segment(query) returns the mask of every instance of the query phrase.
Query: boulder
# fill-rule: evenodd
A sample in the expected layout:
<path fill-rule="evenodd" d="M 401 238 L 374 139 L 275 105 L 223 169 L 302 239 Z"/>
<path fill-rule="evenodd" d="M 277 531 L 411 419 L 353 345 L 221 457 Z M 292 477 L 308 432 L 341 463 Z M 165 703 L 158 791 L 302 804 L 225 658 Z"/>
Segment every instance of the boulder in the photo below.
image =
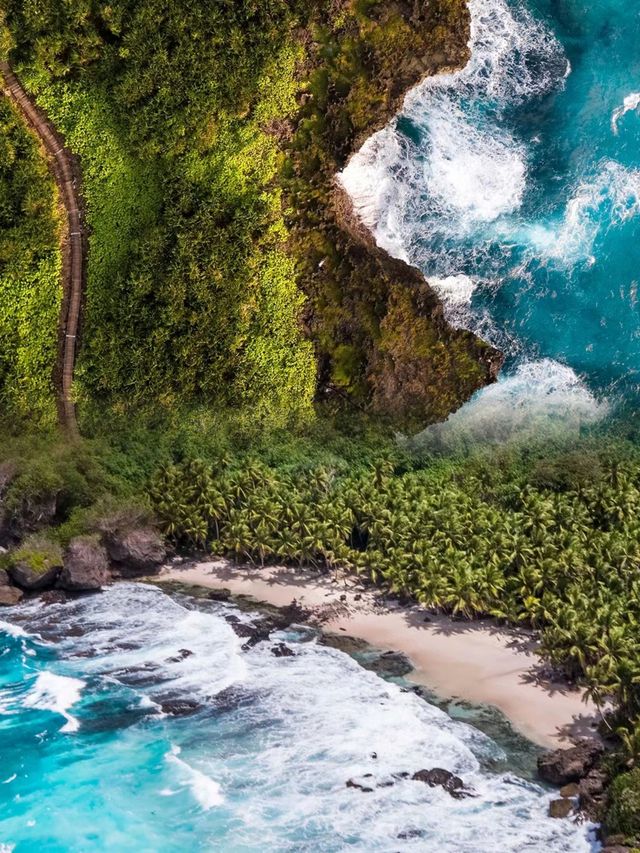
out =
<path fill-rule="evenodd" d="M 558 749 L 541 755 L 538 759 L 538 774 L 543 780 L 555 785 L 565 785 L 572 782 L 577 782 L 586 775 L 603 752 L 603 746 L 596 741 L 588 740 L 583 740 L 572 747 Z"/>
<path fill-rule="evenodd" d="M 461 798 L 473 795 L 465 788 L 463 780 L 447 770 L 440 768 L 434 768 L 429 770 L 423 769 L 413 774 L 411 778 L 415 781 L 420 781 L 432 787 L 441 787 L 454 798 Z"/>
<path fill-rule="evenodd" d="M 6 585 L 0 585 L 0 606 L 12 606 L 20 602 L 23 596 L 22 590 L 14 586 Z"/>
<path fill-rule="evenodd" d="M 105 543 L 109 558 L 117 565 L 118 569 L 123 577 L 132 577 L 154 573 L 158 571 L 161 564 L 165 561 L 167 553 L 164 541 L 158 531 L 151 527 L 145 527 L 110 533 L 105 538 Z"/>
<path fill-rule="evenodd" d="M 109 581 L 110 577 L 108 556 L 105 548 L 100 543 L 97 537 L 89 536 L 80 536 L 71 540 L 63 558 L 63 567 L 57 581 L 57 586 L 67 591 L 83 591 L 98 590 Z"/>
<path fill-rule="evenodd" d="M 565 798 L 552 800 L 549 805 L 549 817 L 561 819 L 568 817 L 575 810 L 571 799 Z"/>
<path fill-rule="evenodd" d="M 564 798 L 574 798 L 579 796 L 581 790 L 580 786 L 576 783 L 570 783 L 563 786 L 560 790 L 560 796 Z"/>
<path fill-rule="evenodd" d="M 8 574 L 6 570 L 0 568 L 0 587 L 10 585 L 10 579 Z"/>

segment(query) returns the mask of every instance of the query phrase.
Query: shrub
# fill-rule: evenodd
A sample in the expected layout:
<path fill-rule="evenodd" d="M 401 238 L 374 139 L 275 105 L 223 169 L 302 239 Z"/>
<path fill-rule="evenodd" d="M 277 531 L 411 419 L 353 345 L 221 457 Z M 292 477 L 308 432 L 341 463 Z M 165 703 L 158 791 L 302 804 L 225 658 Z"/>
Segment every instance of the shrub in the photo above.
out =
<path fill-rule="evenodd" d="M 609 789 L 609 806 L 606 817 L 607 830 L 612 834 L 621 834 L 630 839 L 640 841 L 640 768 L 635 768 L 629 772 L 624 773 L 615 778 Z"/>

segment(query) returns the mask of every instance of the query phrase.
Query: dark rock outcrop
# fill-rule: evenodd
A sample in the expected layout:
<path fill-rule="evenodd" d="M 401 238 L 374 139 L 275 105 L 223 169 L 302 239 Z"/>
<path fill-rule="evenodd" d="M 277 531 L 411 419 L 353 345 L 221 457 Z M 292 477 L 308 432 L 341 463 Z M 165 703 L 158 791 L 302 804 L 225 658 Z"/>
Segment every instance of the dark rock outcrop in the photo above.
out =
<path fill-rule="evenodd" d="M 291 657 L 295 656 L 295 652 L 284 643 L 279 643 L 271 648 L 271 653 L 276 657 Z"/>
<path fill-rule="evenodd" d="M 65 603 L 68 599 L 68 597 L 64 591 L 60 589 L 53 589 L 49 590 L 46 590 L 39 595 L 40 601 L 47 605 Z"/>
<path fill-rule="evenodd" d="M 217 589 L 211 590 L 207 593 L 207 598 L 214 601 L 227 601 L 231 598 L 232 594 L 230 590 L 226 588 L 221 588 Z"/>
<path fill-rule="evenodd" d="M 109 563 L 106 549 L 100 543 L 97 537 L 89 536 L 81 536 L 71 540 L 63 558 L 63 567 L 57 581 L 57 586 L 68 591 L 83 591 L 98 590 L 110 580 Z"/>
<path fill-rule="evenodd" d="M 442 768 L 434 768 L 429 770 L 425 769 L 415 772 L 411 778 L 415 781 L 420 781 L 432 787 L 441 787 L 453 797 L 458 799 L 474 795 L 465 787 L 463 780 L 449 771 Z"/>
<path fill-rule="evenodd" d="M 156 573 L 167 556 L 165 544 L 159 532 L 151 527 L 144 527 L 109 533 L 105 538 L 105 544 L 109 557 L 116 565 L 118 570 L 123 577 L 132 577 Z"/>
<path fill-rule="evenodd" d="M 577 782 L 588 774 L 604 750 L 603 746 L 595 741 L 583 740 L 571 748 L 564 748 L 545 753 L 538 758 L 538 773 L 543 780 L 555 785 L 565 785 L 572 782 Z"/>

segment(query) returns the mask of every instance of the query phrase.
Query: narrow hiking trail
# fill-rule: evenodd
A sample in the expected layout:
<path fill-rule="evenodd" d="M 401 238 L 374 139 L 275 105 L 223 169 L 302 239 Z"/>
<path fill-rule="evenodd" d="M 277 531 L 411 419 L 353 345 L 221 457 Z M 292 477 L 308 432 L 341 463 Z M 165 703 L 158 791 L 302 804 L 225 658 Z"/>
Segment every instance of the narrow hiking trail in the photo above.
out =
<path fill-rule="evenodd" d="M 63 295 L 59 323 L 59 341 L 58 358 L 54 376 L 57 395 L 58 418 L 61 426 L 73 437 L 78 437 L 79 433 L 72 391 L 77 339 L 81 313 L 87 242 L 80 197 L 78 169 L 71 154 L 65 147 L 62 139 L 46 116 L 36 107 L 13 72 L 8 62 L 0 60 L 0 70 L 6 92 L 17 105 L 24 119 L 37 135 L 46 152 L 47 158 L 65 209 L 66 219 L 61 238 Z"/>

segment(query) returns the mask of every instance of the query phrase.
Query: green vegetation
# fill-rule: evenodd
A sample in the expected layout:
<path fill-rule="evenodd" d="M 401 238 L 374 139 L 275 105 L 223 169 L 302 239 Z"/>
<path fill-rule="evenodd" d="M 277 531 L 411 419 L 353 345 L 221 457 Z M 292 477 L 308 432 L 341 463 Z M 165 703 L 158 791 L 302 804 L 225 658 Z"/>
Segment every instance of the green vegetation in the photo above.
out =
<path fill-rule="evenodd" d="M 620 834 L 631 839 L 640 839 L 640 768 L 635 768 L 629 772 L 619 775 L 612 783 L 610 793 L 610 806 L 606 816 L 607 828 L 611 834 Z"/>
<path fill-rule="evenodd" d="M 589 695 L 600 705 L 611 699 L 619 712 L 609 719 L 630 755 L 640 757 L 640 575 L 640 456 L 634 446 L 594 438 L 573 449 L 502 450 L 464 460 L 432 461 L 429 465 L 397 454 L 379 454 L 367 467 L 314 465 L 291 470 L 266 466 L 257 459 L 241 465 L 221 459 L 212 465 L 194 460 L 168 467 L 155 478 L 151 492 L 157 514 L 169 536 L 186 548 L 205 547 L 241 560 L 282 560 L 296 564 L 315 564 L 352 570 L 398 594 L 413 598 L 429 608 L 466 617 L 491 616 L 540 628 L 543 654 L 573 680 L 583 682 Z"/>
<path fill-rule="evenodd" d="M 55 186 L 35 138 L 25 127 L 20 117 L 7 99 L 0 99 L 0 305 L 0 407 L 6 417 L 29 421 L 34 425 L 47 426 L 55 423 L 55 402 L 53 378 L 57 352 L 57 328 L 61 298 L 61 259 L 58 240 L 59 219 Z"/>
<path fill-rule="evenodd" d="M 419 275 L 355 239 L 339 215 L 333 176 L 359 141 L 394 112 L 405 89 L 424 75 L 465 56 L 467 16 L 463 0 L 440 0 L 421 13 L 410 3 L 249 0 L 205 6 L 192 0 L 66 4 L 9 0 L 6 10 L 14 65 L 80 160 L 90 233 L 87 294 L 76 385 L 83 420 L 126 412 L 200 406 L 249 411 L 258 422 L 275 426 L 308 422 L 318 379 L 325 398 L 328 391 L 400 421 L 427 422 L 446 415 L 487 379 L 490 350 L 471 335 L 446 328 L 434 298 Z M 412 328 L 410 347 L 403 342 L 406 326 Z"/>
<path fill-rule="evenodd" d="M 59 544 L 39 534 L 34 534 L 26 539 L 21 546 L 11 553 L 9 560 L 10 564 L 24 566 L 37 575 L 44 574 L 53 568 L 62 566 L 62 552 Z"/>

